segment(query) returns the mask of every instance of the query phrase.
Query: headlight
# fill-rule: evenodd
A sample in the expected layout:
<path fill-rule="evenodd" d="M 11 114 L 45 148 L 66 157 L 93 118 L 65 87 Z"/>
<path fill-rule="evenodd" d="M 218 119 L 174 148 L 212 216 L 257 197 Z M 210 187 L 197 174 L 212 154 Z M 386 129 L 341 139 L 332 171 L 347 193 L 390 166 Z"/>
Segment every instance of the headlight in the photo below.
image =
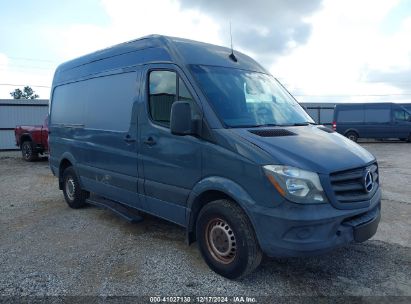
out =
<path fill-rule="evenodd" d="M 294 167 L 278 165 L 265 165 L 263 168 L 267 177 L 277 190 L 282 195 L 291 201 L 298 203 L 307 204 L 324 203 L 328 202 L 322 187 L 317 173 L 303 170 Z"/>

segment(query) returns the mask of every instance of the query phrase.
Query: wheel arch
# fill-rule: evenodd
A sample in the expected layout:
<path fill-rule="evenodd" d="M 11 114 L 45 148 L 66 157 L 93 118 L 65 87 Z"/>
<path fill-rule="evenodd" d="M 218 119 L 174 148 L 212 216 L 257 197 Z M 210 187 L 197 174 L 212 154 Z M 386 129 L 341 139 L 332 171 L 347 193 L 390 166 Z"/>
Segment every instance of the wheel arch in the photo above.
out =
<path fill-rule="evenodd" d="M 196 185 L 189 195 L 186 214 L 186 240 L 189 245 L 196 240 L 195 229 L 198 216 L 202 208 L 209 203 L 218 199 L 227 199 L 232 201 L 242 209 L 249 219 L 254 228 L 254 223 L 253 219 L 250 215 L 249 207 L 255 205 L 255 203 L 245 189 L 233 181 L 222 177 L 213 176 L 204 179 L 198 183 Z"/>
<path fill-rule="evenodd" d="M 348 133 L 352 132 L 357 134 L 357 137 L 360 137 L 360 134 L 358 130 L 354 128 L 350 128 L 346 130 L 345 129 L 344 135 L 345 137 Z"/>
<path fill-rule="evenodd" d="M 22 147 L 22 143 L 26 141 L 28 141 L 32 142 L 32 139 L 31 134 L 27 133 L 23 133 L 25 134 L 20 135 L 19 141 L 20 139 L 19 144 L 20 148 Z"/>
<path fill-rule="evenodd" d="M 62 190 L 63 188 L 63 173 L 65 169 L 71 166 L 74 166 L 76 162 L 73 156 L 69 153 L 64 153 L 61 158 L 60 162 L 59 163 L 58 177 L 59 185 L 59 189 Z"/>

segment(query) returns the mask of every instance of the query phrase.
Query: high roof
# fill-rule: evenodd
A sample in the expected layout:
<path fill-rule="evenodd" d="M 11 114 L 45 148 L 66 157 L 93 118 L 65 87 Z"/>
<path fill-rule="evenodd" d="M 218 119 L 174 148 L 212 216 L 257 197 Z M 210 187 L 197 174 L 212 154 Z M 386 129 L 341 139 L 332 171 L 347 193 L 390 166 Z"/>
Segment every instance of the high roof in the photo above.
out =
<path fill-rule="evenodd" d="M 113 46 L 75 59 L 62 64 L 56 69 L 53 85 L 81 78 L 93 74 L 125 67 L 148 63 L 161 62 L 174 63 L 182 67 L 191 64 L 196 64 L 220 66 L 231 67 L 267 73 L 267 71 L 251 58 L 239 52 L 235 51 L 237 62 L 233 61 L 229 57 L 231 49 L 219 46 L 186 39 L 156 35 L 151 35 L 142 38 Z"/>

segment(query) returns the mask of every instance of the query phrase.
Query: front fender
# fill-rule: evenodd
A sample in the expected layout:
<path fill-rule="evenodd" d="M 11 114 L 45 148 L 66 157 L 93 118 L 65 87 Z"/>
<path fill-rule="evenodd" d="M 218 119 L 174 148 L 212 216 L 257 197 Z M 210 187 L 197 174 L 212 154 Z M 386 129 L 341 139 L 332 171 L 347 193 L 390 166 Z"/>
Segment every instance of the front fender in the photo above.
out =
<path fill-rule="evenodd" d="M 254 227 L 254 220 L 251 214 L 250 210 L 256 207 L 256 203 L 242 186 L 231 180 L 224 177 L 216 176 L 210 176 L 205 178 L 196 184 L 190 193 L 187 203 L 186 216 L 187 238 L 187 242 L 190 244 L 192 240 L 192 233 L 195 228 L 195 223 L 198 212 L 191 212 L 196 209 L 194 205 L 202 203 L 198 199 L 202 194 L 208 191 L 218 191 L 223 193 L 233 199 L 244 211 L 246 213 L 252 224 Z"/>
<path fill-rule="evenodd" d="M 231 180 L 223 177 L 217 176 L 211 176 L 203 179 L 196 184 L 190 193 L 187 206 L 189 210 L 195 202 L 195 198 L 205 192 L 210 190 L 219 191 L 224 193 L 234 199 L 238 203 L 245 209 L 249 206 L 255 205 L 255 202 L 246 191 L 245 189 L 238 184 Z"/>

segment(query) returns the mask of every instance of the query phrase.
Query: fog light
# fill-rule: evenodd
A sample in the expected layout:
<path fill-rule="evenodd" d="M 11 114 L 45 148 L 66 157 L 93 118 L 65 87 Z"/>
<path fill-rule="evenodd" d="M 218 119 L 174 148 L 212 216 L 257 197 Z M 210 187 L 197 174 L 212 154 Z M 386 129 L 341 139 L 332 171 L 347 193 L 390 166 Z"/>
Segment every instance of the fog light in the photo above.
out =
<path fill-rule="evenodd" d="M 308 228 L 302 228 L 298 230 L 297 231 L 296 236 L 300 239 L 306 239 L 312 236 L 312 230 L 314 229 Z"/>

